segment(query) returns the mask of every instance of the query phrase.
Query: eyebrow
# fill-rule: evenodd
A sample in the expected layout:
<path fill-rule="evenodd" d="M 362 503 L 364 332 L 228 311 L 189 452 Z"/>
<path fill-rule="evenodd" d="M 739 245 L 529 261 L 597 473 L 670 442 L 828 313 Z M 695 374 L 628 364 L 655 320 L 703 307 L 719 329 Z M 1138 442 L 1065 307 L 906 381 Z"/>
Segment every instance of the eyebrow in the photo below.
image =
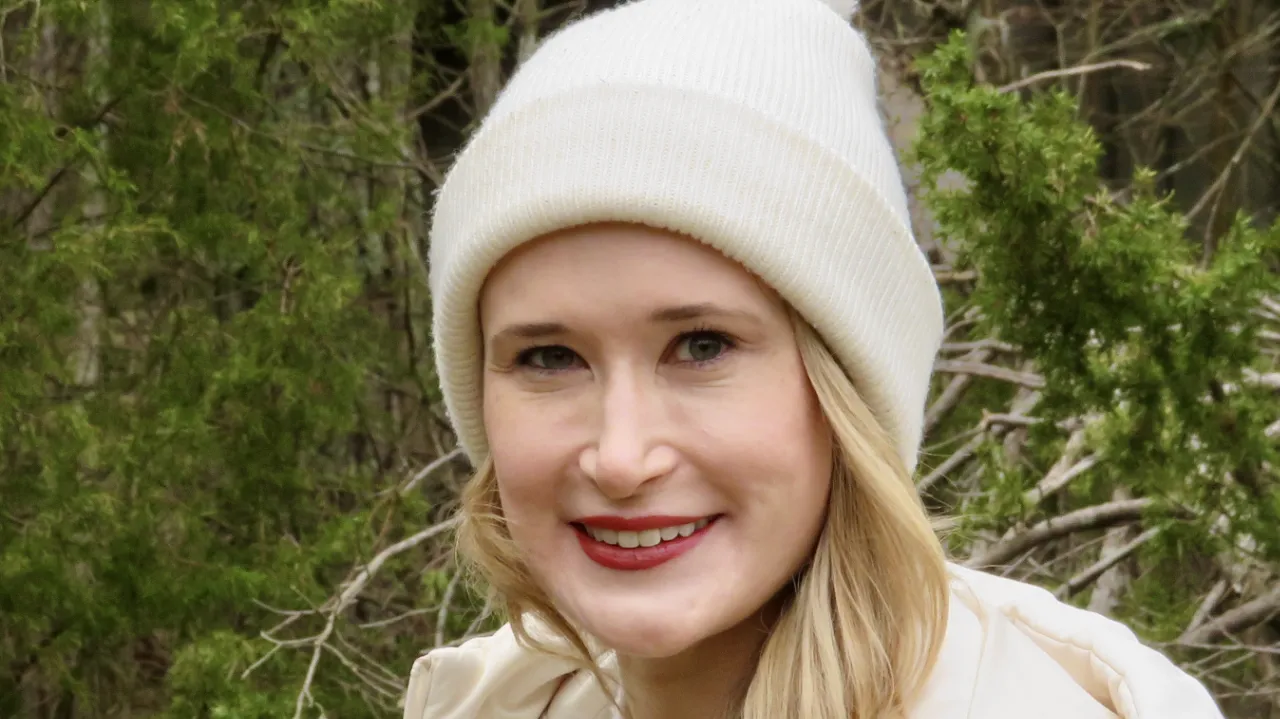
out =
<path fill-rule="evenodd" d="M 675 322 L 714 316 L 748 319 L 756 319 L 755 315 L 744 311 L 727 308 L 711 303 L 699 303 L 670 307 L 657 310 L 650 315 L 651 322 Z"/>
<path fill-rule="evenodd" d="M 710 317 L 730 317 L 755 321 L 759 321 L 757 316 L 749 312 L 727 308 L 713 303 L 698 303 L 662 308 L 650 313 L 650 321 L 658 323 L 670 323 Z M 567 325 L 557 322 L 536 322 L 532 323 L 520 323 L 509 325 L 493 335 L 489 342 L 496 343 L 506 339 L 537 339 L 568 334 L 570 331 Z"/>

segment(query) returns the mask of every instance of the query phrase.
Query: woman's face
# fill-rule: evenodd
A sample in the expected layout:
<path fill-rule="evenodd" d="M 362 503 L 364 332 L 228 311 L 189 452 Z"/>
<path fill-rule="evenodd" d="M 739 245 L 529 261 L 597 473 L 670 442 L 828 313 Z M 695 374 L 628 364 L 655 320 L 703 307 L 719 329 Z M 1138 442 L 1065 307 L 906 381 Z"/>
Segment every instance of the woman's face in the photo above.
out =
<path fill-rule="evenodd" d="M 678 654 L 747 620 L 788 582 L 810 555 L 823 522 L 832 468 L 832 440 L 805 372 L 784 304 L 740 266 L 700 243 L 664 232 L 631 225 L 596 225 L 567 231 L 527 244 L 508 256 L 486 281 L 480 304 L 484 342 L 484 418 L 505 517 L 529 567 L 561 612 L 582 629 L 625 656 L 656 658 Z"/>

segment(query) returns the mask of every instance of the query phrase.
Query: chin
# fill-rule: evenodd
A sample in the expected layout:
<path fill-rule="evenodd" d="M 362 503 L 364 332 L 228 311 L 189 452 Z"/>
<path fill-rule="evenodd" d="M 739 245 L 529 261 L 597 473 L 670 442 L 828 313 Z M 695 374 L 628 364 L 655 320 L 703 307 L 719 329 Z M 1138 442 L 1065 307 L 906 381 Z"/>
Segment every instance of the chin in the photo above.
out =
<path fill-rule="evenodd" d="M 618 654 L 636 658 L 651 659 L 662 659 L 679 655 L 694 646 L 698 640 L 690 636 L 673 632 L 668 628 L 664 628 L 662 634 L 656 635 L 651 632 L 637 631 L 633 626 L 596 635 L 603 645 L 613 650 Z"/>
<path fill-rule="evenodd" d="M 639 658 L 656 659 L 671 657 L 683 653 L 707 637 L 707 633 L 700 631 L 690 617 L 682 617 L 678 623 L 673 623 L 670 613 L 660 612 L 648 617 L 632 613 L 627 616 L 589 616 L 583 625 L 587 632 L 604 645 L 621 655 Z"/>

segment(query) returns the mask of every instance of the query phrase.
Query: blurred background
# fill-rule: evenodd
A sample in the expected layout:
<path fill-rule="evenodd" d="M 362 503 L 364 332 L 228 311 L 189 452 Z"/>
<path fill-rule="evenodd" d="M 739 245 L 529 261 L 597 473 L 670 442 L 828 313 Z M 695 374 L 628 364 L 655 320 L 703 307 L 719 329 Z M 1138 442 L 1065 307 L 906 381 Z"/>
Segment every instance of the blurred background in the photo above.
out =
<path fill-rule="evenodd" d="M 614 3 L 582 0 L 0 0 L 0 716 L 38 719 L 396 717 L 411 661 L 426 650 L 490 630 L 503 619 L 453 562 L 450 517 L 468 470 L 446 423 L 432 366 L 425 261 L 430 203 L 454 155 L 514 70 L 557 26 Z M 927 433 L 918 482 L 956 561 L 1037 583 L 1069 601 L 1121 619 L 1207 684 L 1233 718 L 1280 719 L 1280 398 L 1280 294 L 1276 248 L 1280 246 L 1280 0 L 868 0 L 857 20 L 881 56 L 884 109 L 912 191 L 915 231 L 945 290 L 949 325 L 926 417 Z"/>

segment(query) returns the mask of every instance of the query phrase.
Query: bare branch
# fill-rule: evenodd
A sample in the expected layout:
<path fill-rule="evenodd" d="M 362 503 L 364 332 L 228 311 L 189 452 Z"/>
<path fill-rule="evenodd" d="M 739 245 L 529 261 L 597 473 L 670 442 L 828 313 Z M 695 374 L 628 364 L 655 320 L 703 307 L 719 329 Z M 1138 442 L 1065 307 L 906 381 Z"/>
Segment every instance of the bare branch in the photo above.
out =
<path fill-rule="evenodd" d="M 979 341 L 944 343 L 939 350 L 943 352 L 966 353 L 987 350 L 1009 353 L 1017 352 L 1018 348 L 1011 344 L 993 339 L 984 339 Z M 978 361 L 985 361 L 986 357 L 978 358 L 969 358 Z"/>
<path fill-rule="evenodd" d="M 972 458 L 985 439 L 984 435 L 980 433 L 970 439 L 960 448 L 925 476 L 917 482 L 917 491 L 921 494 L 926 494 L 938 480 L 945 476 Z"/>
<path fill-rule="evenodd" d="M 1160 532 L 1160 528 L 1152 528 L 1147 530 L 1116 551 L 1103 557 L 1097 562 L 1074 576 L 1054 593 L 1060 598 L 1070 597 L 1082 591 L 1094 582 L 1106 572 L 1139 548 L 1156 537 Z"/>
<path fill-rule="evenodd" d="M 984 413 L 983 423 L 989 426 L 1028 427 L 1038 424 L 1041 420 L 1038 418 L 1019 414 L 1003 413 Z"/>
<path fill-rule="evenodd" d="M 925 413 L 923 434 L 927 435 L 959 404 L 972 381 L 972 375 L 960 374 L 952 378 L 944 389 Z M 983 362 L 993 353 L 989 350 L 983 349 L 975 349 L 965 359 L 970 361 Z"/>
<path fill-rule="evenodd" d="M 1029 426 L 1039 421 L 1022 413 L 1034 407 L 1039 398 L 1039 393 L 1032 393 L 1015 401 L 1009 414 L 985 412 L 978 425 L 969 431 L 973 436 L 962 446 L 927 475 L 917 482 L 917 492 L 926 494 L 937 481 L 970 460 L 987 437 L 988 432 L 997 438 L 1004 435 L 1010 428 L 1018 426 Z"/>
<path fill-rule="evenodd" d="M 1179 639 L 1178 643 L 1208 643 L 1270 619 L 1280 614 L 1280 584 L 1277 584 L 1266 594 L 1223 613 L 1219 617 L 1183 634 Z"/>
<path fill-rule="evenodd" d="M 935 281 L 939 284 L 957 284 L 976 280 L 977 276 L 976 271 L 958 271 L 938 269 L 934 271 Z"/>
<path fill-rule="evenodd" d="M 972 382 L 972 376 L 963 374 L 954 376 L 932 404 L 928 408 L 924 416 L 923 433 L 927 437 L 947 415 L 951 413 L 963 398 L 967 389 Z"/>
<path fill-rule="evenodd" d="M 454 528 L 460 523 L 461 516 L 456 516 L 427 528 L 382 550 L 368 563 L 355 572 L 354 578 L 345 584 L 338 597 L 326 602 L 327 616 L 325 626 L 319 634 L 307 639 L 302 643 L 311 644 L 314 648 L 305 678 L 296 700 L 294 719 L 301 719 L 304 707 L 316 704 L 311 689 L 322 652 L 335 627 L 338 617 L 363 590 L 370 580 L 389 559 Z"/>
<path fill-rule="evenodd" d="M 1027 492 L 1026 497 L 1027 501 L 1032 504 L 1038 504 L 1048 497 L 1056 493 L 1066 486 L 1074 479 L 1095 466 L 1098 462 L 1096 455 L 1089 455 L 1066 468 L 1056 472 L 1057 464 L 1050 471 L 1035 487 Z"/>
<path fill-rule="evenodd" d="M 380 552 L 367 564 L 358 570 L 354 579 L 346 584 L 337 601 L 335 612 L 339 612 L 345 609 L 363 589 L 386 561 L 395 556 L 426 542 L 436 536 L 455 529 L 462 519 L 459 514 L 449 519 L 422 530 L 415 534 L 388 547 Z"/>
<path fill-rule="evenodd" d="M 1245 381 L 1252 384 L 1275 390 L 1280 390 L 1280 372 L 1260 373 L 1251 369 L 1247 369 L 1242 373 Z"/>
<path fill-rule="evenodd" d="M 934 365 L 935 371 L 946 373 L 961 374 L 968 374 L 1012 383 L 1034 389 L 1042 389 L 1046 385 L 1043 377 L 1034 373 L 1018 371 L 1003 367 L 979 362 L 970 362 L 962 360 L 937 360 Z"/>
<path fill-rule="evenodd" d="M 1225 597 L 1230 583 L 1225 579 L 1221 579 L 1213 586 L 1200 605 L 1184 631 L 1184 636 L 1204 624 L 1212 613 Z"/>
<path fill-rule="evenodd" d="M 1265 101 L 1264 107 L 1254 119 L 1244 139 L 1217 178 L 1186 215 L 1187 221 L 1191 220 L 1202 211 L 1211 197 L 1215 200 L 1211 211 L 1208 226 L 1212 227 L 1219 206 L 1223 188 L 1246 154 L 1259 130 L 1272 119 L 1278 102 L 1280 102 L 1280 81 Z"/>
<path fill-rule="evenodd" d="M 463 454 L 462 448 L 458 447 L 446 454 L 434 460 L 414 475 L 399 491 L 400 495 L 404 496 L 415 489 L 418 484 L 441 468 L 459 457 Z"/>
<path fill-rule="evenodd" d="M 463 575 L 462 571 L 455 571 L 448 584 L 442 598 L 436 619 L 435 638 L 435 645 L 439 646 L 443 644 L 450 609 L 455 591 Z"/>
<path fill-rule="evenodd" d="M 1114 501 L 1077 510 L 1064 515 L 1047 519 L 1026 530 L 1003 539 L 989 547 L 985 552 L 966 561 L 965 566 L 977 568 L 1002 564 L 1033 548 L 1057 538 L 1078 532 L 1105 528 L 1140 519 L 1145 511 L 1152 506 L 1153 501 L 1150 497 L 1130 500 Z"/>
<path fill-rule="evenodd" d="M 1056 70 L 1041 72 L 1003 86 L 997 89 L 1002 93 L 1008 93 L 1047 80 L 1080 75 L 1119 67 L 1139 71 L 1145 71 L 1151 68 L 1150 64 L 1137 61 L 1120 59 Z"/>
<path fill-rule="evenodd" d="M 422 105 L 408 112 L 403 121 L 414 121 L 419 117 L 435 110 L 446 101 L 457 96 L 464 83 L 465 76 L 459 75 L 453 82 Z"/>
<path fill-rule="evenodd" d="M 1084 427 L 1082 426 L 1073 430 L 1064 447 L 1062 454 L 1045 476 L 1035 487 L 1027 492 L 1026 499 L 1029 504 L 1033 506 L 1066 484 L 1062 477 L 1074 466 L 1084 449 L 1085 437 Z"/>

